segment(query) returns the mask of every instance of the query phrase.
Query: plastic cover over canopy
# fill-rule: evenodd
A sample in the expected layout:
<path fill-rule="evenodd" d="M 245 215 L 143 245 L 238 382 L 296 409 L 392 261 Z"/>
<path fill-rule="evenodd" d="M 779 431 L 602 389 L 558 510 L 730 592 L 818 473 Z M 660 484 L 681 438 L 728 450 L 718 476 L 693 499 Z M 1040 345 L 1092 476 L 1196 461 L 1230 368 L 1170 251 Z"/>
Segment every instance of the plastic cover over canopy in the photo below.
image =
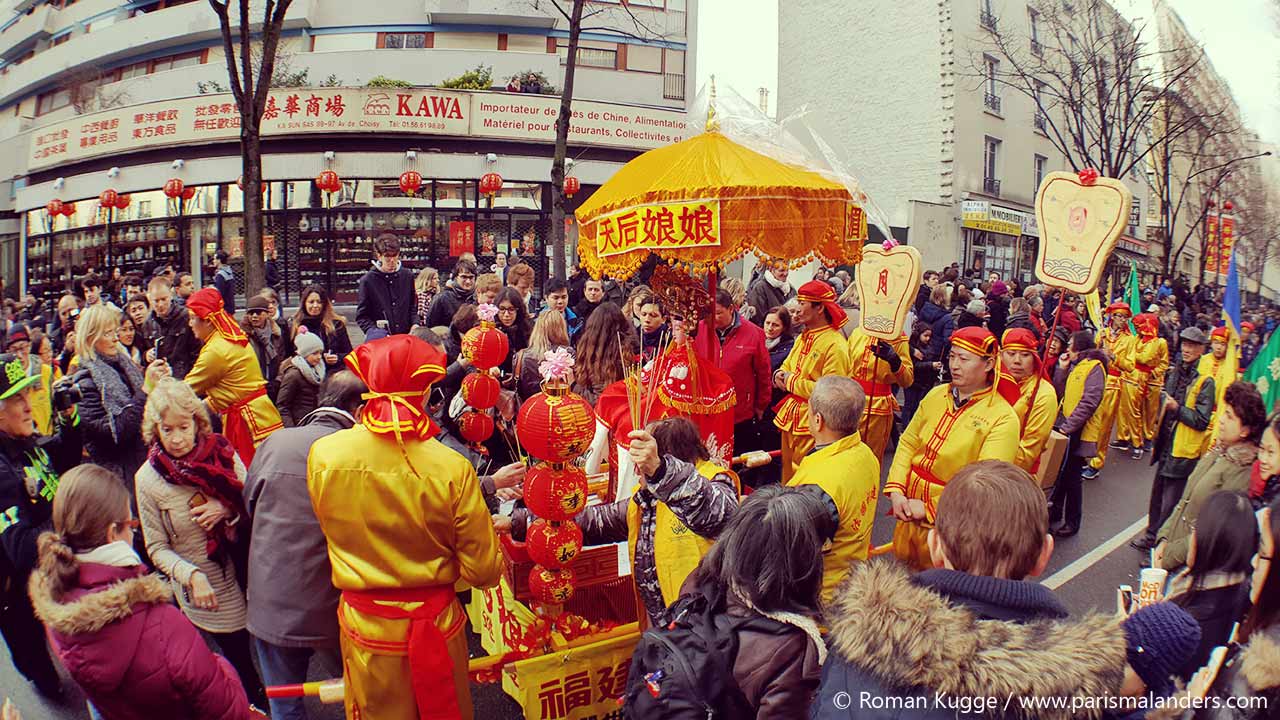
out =
<path fill-rule="evenodd" d="M 582 204 L 576 214 L 580 227 L 579 254 L 583 267 L 594 276 L 628 279 L 653 252 L 669 263 L 686 265 L 695 274 L 725 265 L 750 252 L 767 261 L 799 266 L 816 257 L 826 265 L 857 264 L 867 232 L 867 218 L 846 185 L 828 176 L 757 152 L 727 137 L 712 124 L 713 129 L 678 143 L 652 150 L 632 160 Z"/>

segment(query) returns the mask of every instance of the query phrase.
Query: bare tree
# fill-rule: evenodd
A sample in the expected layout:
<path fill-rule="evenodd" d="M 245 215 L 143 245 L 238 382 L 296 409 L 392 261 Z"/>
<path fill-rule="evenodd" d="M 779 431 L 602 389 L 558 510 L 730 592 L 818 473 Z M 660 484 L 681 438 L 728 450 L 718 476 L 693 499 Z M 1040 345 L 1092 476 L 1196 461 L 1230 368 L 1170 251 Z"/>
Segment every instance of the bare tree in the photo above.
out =
<path fill-rule="evenodd" d="M 265 273 L 262 238 L 262 213 L 261 120 L 267 101 L 283 24 L 292 0 L 262 0 L 262 15 L 260 25 L 261 60 L 255 62 L 252 37 L 254 24 L 251 11 L 251 0 L 207 0 L 219 19 L 231 89 L 240 114 L 241 146 L 244 193 L 245 263 L 244 267 L 246 292 L 253 295 L 265 285 Z M 232 38 L 233 13 L 238 21 L 238 38 Z"/>
<path fill-rule="evenodd" d="M 561 101 L 556 124 L 556 138 L 551 177 L 553 186 L 552 225 L 549 240 L 552 244 L 552 276 L 559 279 L 567 277 L 565 233 L 566 199 L 564 192 L 565 166 L 568 148 L 568 136 L 572 118 L 572 106 L 580 37 L 582 32 L 597 32 L 644 40 L 662 37 L 663 33 L 655 31 L 636 15 L 626 0 L 619 5 L 596 4 L 588 11 L 585 0 L 531 0 L 534 9 L 545 10 L 549 6 L 567 21 L 569 26 L 564 75 L 561 91 Z M 618 28 L 615 23 L 596 27 L 583 25 L 587 20 L 617 18 L 621 12 L 635 32 Z"/>
<path fill-rule="evenodd" d="M 77 115 L 100 111 L 127 105 L 131 101 L 128 91 L 124 86 L 114 83 L 114 78 L 107 76 L 99 66 L 86 65 L 67 71 L 60 75 L 57 81 L 57 87 L 69 94 L 71 104 Z M 108 90 L 107 85 L 115 85 Z"/>
<path fill-rule="evenodd" d="M 1250 172 L 1241 186 L 1242 197 L 1238 206 L 1238 236 L 1236 249 L 1239 259 L 1239 270 L 1246 279 L 1253 281 L 1253 291 L 1261 295 L 1267 265 L 1280 257 L 1280 202 L 1276 189 L 1267 187 L 1254 173 Z"/>

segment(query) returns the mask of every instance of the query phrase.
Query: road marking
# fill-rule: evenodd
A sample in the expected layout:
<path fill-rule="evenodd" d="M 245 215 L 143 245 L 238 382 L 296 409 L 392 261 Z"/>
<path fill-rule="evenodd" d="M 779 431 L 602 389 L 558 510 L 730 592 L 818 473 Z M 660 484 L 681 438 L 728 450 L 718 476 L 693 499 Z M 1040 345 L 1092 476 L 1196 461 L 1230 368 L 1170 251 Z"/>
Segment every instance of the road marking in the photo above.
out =
<path fill-rule="evenodd" d="M 1069 582 L 1101 559 L 1128 542 L 1137 532 L 1145 527 L 1148 521 L 1145 515 L 1116 535 L 1044 580 L 1040 583 L 1051 590 L 1055 590 Z"/>

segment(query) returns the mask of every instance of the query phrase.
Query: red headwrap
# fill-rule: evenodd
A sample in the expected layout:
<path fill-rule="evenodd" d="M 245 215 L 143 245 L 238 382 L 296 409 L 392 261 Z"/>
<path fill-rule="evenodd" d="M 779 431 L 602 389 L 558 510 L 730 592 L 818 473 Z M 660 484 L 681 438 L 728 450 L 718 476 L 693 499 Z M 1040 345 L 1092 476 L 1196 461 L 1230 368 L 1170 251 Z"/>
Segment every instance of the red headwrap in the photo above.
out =
<path fill-rule="evenodd" d="M 403 435 L 424 441 L 436 435 L 440 430 L 423 408 L 423 401 L 434 383 L 444 377 L 446 357 L 443 352 L 424 341 L 409 335 L 394 335 L 361 345 L 346 357 L 346 365 L 370 389 L 363 397 L 366 401 L 361 418 L 362 424 L 374 434 L 395 436 L 398 442 L 403 442 Z"/>
<path fill-rule="evenodd" d="M 825 282 L 816 280 L 811 280 L 800 287 L 797 296 L 798 300 L 814 303 L 821 303 L 831 318 L 831 327 L 837 330 L 841 329 L 847 321 L 847 314 L 837 301 L 837 296 L 832 286 Z"/>
<path fill-rule="evenodd" d="M 952 345 L 981 357 L 994 357 L 996 349 L 996 338 L 988 329 L 976 326 L 962 328 L 954 331 L 951 337 Z"/>
<path fill-rule="evenodd" d="M 1251 322 L 1247 321 L 1243 321 L 1241 324 L 1241 329 L 1251 332 L 1255 331 L 1255 325 Z"/>
<path fill-rule="evenodd" d="M 221 335 L 228 341 L 243 347 L 247 346 L 249 341 L 242 329 L 235 321 L 223 308 L 223 300 L 221 295 L 215 288 L 205 287 L 192 294 L 187 300 L 186 306 L 201 319 L 210 322 Z"/>
<path fill-rule="evenodd" d="M 1139 336 L 1145 340 L 1149 340 L 1155 337 L 1158 332 L 1158 321 L 1155 315 L 1148 313 L 1142 313 L 1134 317 L 1133 323 L 1138 332 Z"/>
<path fill-rule="evenodd" d="M 1220 326 L 1213 329 L 1210 335 L 1210 341 L 1217 340 L 1224 342 L 1228 342 L 1229 338 L 1229 332 L 1226 326 Z"/>
<path fill-rule="evenodd" d="M 1129 305 L 1123 302 L 1114 302 L 1107 307 L 1105 313 L 1107 315 L 1118 314 L 1123 314 L 1128 316 L 1132 316 L 1132 310 Z"/>
<path fill-rule="evenodd" d="M 1001 341 L 1001 350 L 1013 350 L 1030 352 L 1034 353 L 1038 352 L 1038 341 L 1034 334 L 1029 330 L 1025 328 L 1011 328 L 1005 331 Z"/>

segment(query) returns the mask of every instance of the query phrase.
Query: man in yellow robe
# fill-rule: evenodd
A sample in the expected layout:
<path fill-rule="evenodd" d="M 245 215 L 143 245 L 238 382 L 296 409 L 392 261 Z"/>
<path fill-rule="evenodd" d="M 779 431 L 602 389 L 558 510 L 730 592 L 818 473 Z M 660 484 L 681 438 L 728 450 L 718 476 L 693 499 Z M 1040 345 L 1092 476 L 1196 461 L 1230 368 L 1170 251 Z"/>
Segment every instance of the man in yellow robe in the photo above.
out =
<path fill-rule="evenodd" d="M 835 534 L 824 554 L 823 602 L 828 604 L 853 563 L 867 559 L 879 488 L 880 461 L 859 437 L 858 426 L 866 402 L 865 395 L 858 384 L 845 377 L 825 376 L 817 381 L 809 407 L 808 423 L 817 446 L 802 461 L 796 474 L 787 485 L 794 487 L 807 486 L 823 496 L 825 506 L 835 509 Z"/>
<path fill-rule="evenodd" d="M 1037 339 L 1031 331 L 1024 328 L 1013 328 L 1005 331 L 1001 344 L 1001 358 L 1003 367 L 1017 383 L 1019 388 L 1019 397 L 1013 407 L 1019 421 L 1020 440 L 1018 450 L 1013 462 L 1024 470 L 1034 474 L 1051 432 L 1058 412 L 1057 394 L 1052 385 L 1041 373 Z"/>
<path fill-rule="evenodd" d="M 1210 334 L 1210 352 L 1200 358 L 1198 368 L 1199 374 L 1213 379 L 1216 394 L 1214 412 L 1208 431 L 1205 436 L 1204 452 L 1208 450 L 1216 441 L 1218 433 L 1218 414 L 1223 406 L 1226 389 L 1239 378 L 1238 361 L 1229 359 L 1230 335 L 1227 327 L 1215 327 Z"/>
<path fill-rule="evenodd" d="M 814 280 L 802 286 L 797 296 L 799 304 L 799 321 L 807 329 L 796 338 L 792 349 L 774 376 L 774 385 L 788 393 L 776 408 L 775 426 L 781 431 L 782 479 L 784 483 L 793 477 L 800 461 L 815 445 L 808 426 L 807 405 L 816 381 L 825 375 L 848 375 L 848 346 L 840 329 L 847 321 L 847 315 L 837 302 L 834 290 L 825 282 Z"/>
<path fill-rule="evenodd" d="M 472 717 L 464 613 L 454 594 L 459 580 L 475 588 L 496 585 L 503 569 L 498 543 L 474 468 L 467 460 L 435 439 L 439 429 L 423 411 L 423 402 L 433 383 L 444 376 L 445 354 L 409 335 L 396 335 L 360 346 L 346 358 L 347 365 L 369 388 L 359 424 L 315 441 L 308 460 L 308 487 L 315 512 L 328 543 L 334 586 L 342 592 L 338 613 L 344 666 L 347 719 L 412 720 L 429 717 Z"/>
<path fill-rule="evenodd" d="M 893 392 L 895 386 L 910 387 L 914 379 L 914 368 L 907 338 L 903 335 L 890 344 L 872 337 L 861 327 L 853 329 L 848 340 L 850 375 L 862 388 L 866 397 L 866 412 L 858 426 L 864 443 L 870 449 L 878 460 L 883 458 L 891 433 L 898 404 Z"/>
<path fill-rule="evenodd" d="M 1119 408 L 1124 375 L 1133 371 L 1135 337 L 1129 328 L 1129 320 L 1133 316 L 1129 306 L 1121 302 L 1116 302 L 1107 307 L 1106 314 L 1110 326 L 1098 331 L 1097 345 L 1108 356 L 1107 377 L 1103 400 L 1096 413 L 1100 415 L 1102 435 L 1097 447 L 1098 451 L 1082 475 L 1086 480 L 1096 478 L 1105 464 L 1114 426 L 1115 418 Z"/>
<path fill-rule="evenodd" d="M 1135 459 L 1141 459 L 1146 443 L 1152 439 L 1160 408 L 1159 396 L 1163 386 L 1164 373 L 1168 366 L 1168 351 L 1166 341 L 1158 336 L 1158 321 L 1154 315 L 1144 313 L 1135 316 L 1133 323 L 1137 331 L 1137 339 L 1134 344 L 1133 369 L 1124 375 L 1119 409 L 1116 418 L 1118 440 L 1131 450 Z"/>
<path fill-rule="evenodd" d="M 893 539 L 895 555 L 908 565 L 920 571 L 933 567 L 926 537 L 933 525 L 938 499 L 950 478 L 963 467 L 976 461 L 991 459 L 1012 462 L 1018 451 L 1020 439 L 1019 421 L 1011 405 L 995 389 L 996 341 L 990 331 L 980 327 L 966 327 L 953 333 L 949 363 L 953 381 L 934 388 L 922 401 L 919 409 L 900 438 L 884 489 L 890 499 L 897 522 Z"/>
<path fill-rule="evenodd" d="M 197 394 L 206 398 L 212 410 L 222 417 L 223 433 L 232 444 L 246 466 L 251 465 L 256 447 L 272 432 L 283 427 L 279 412 L 267 395 L 266 386 L 257 357 L 242 329 L 223 309 L 222 298 L 216 289 L 209 287 L 193 293 L 187 302 L 192 332 L 203 344 L 199 355 L 184 380 Z"/>

